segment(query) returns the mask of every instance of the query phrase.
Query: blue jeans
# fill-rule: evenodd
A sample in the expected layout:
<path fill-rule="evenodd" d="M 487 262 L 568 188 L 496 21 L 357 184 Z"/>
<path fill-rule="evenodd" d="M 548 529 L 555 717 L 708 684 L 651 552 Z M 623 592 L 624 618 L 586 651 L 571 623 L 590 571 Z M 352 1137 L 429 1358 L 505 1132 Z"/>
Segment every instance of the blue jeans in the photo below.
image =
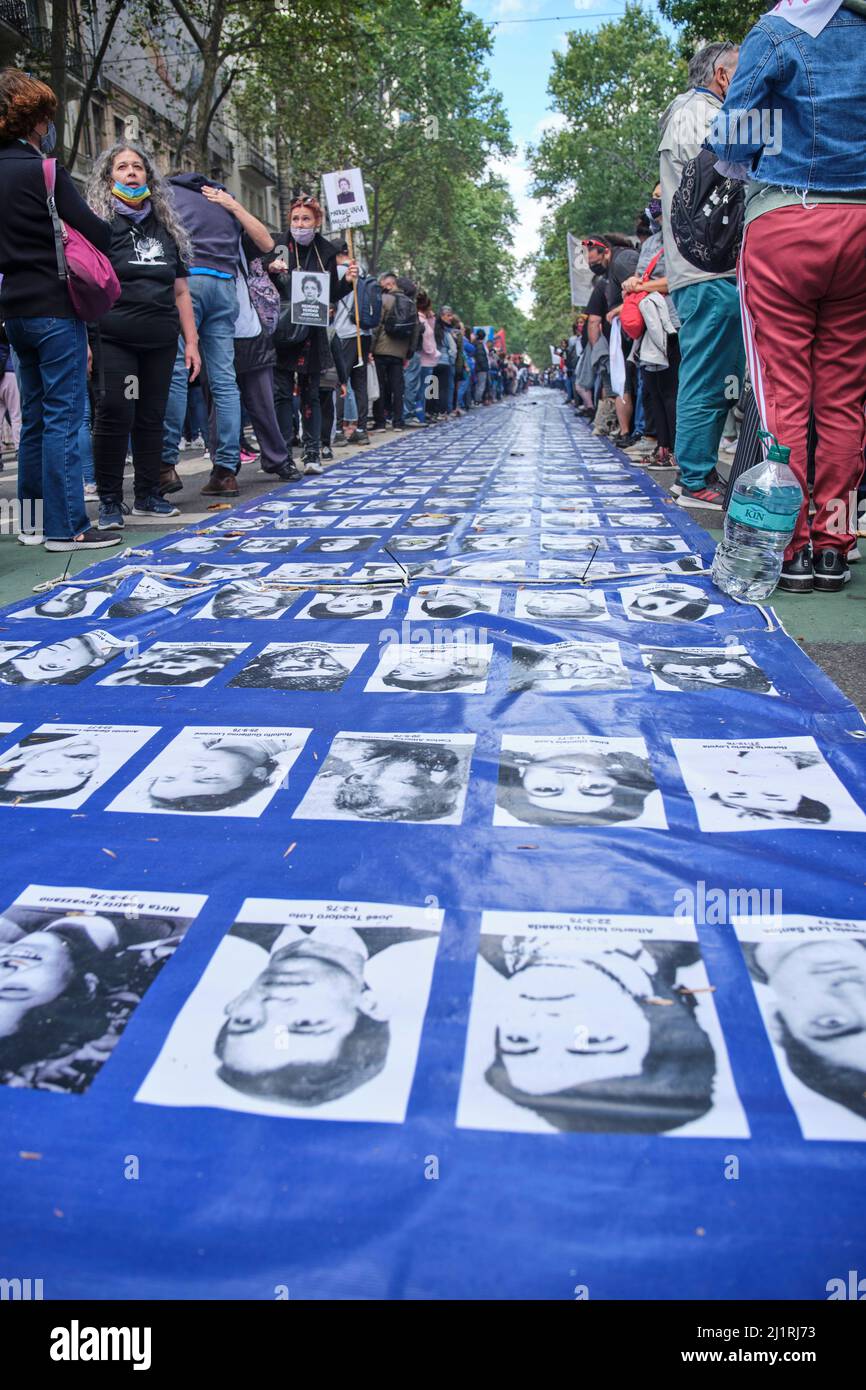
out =
<path fill-rule="evenodd" d="M 465 375 L 457 384 L 456 403 L 456 407 L 460 409 L 468 409 L 472 381 L 471 376 Z"/>
<path fill-rule="evenodd" d="M 342 416 L 343 424 L 357 425 L 358 421 L 358 410 L 356 398 L 354 392 L 350 383 L 347 383 L 347 389 L 345 398 L 343 400 L 343 412 Z"/>
<path fill-rule="evenodd" d="M 217 412 L 217 447 L 212 463 L 236 474 L 240 465 L 238 442 L 241 428 L 241 406 L 234 366 L 234 327 L 238 309 L 235 282 L 206 275 L 189 276 L 189 284 L 202 356 L 206 367 L 209 387 Z M 187 406 L 188 375 L 184 362 L 184 342 L 180 337 L 166 411 L 162 459 L 163 468 L 177 467 L 178 449 Z"/>
<path fill-rule="evenodd" d="M 417 414 L 419 388 L 422 369 L 419 356 L 416 351 L 404 367 L 404 399 L 403 420 L 405 421 L 410 415 Z"/>
<path fill-rule="evenodd" d="M 695 283 L 674 290 L 671 296 L 681 321 L 679 334 L 680 360 L 676 415 L 676 455 L 681 471 L 683 485 L 690 490 L 701 490 L 717 461 L 719 444 L 728 410 L 742 383 L 745 355 L 742 334 L 737 286 L 733 280 L 721 279 Z"/>
<path fill-rule="evenodd" d="M 78 436 L 78 441 L 82 466 L 82 475 L 84 484 L 95 484 L 95 473 L 92 437 L 92 415 L 89 391 L 85 388 L 84 399 L 84 418 Z"/>
<path fill-rule="evenodd" d="M 47 538 L 68 540 L 89 526 L 84 502 L 82 468 L 78 437 L 84 416 L 86 390 L 87 344 L 85 325 L 79 320 L 48 317 L 19 317 L 5 320 L 6 333 L 17 356 L 22 412 L 22 426 L 18 457 L 18 496 L 22 501 L 37 499 L 43 500 L 42 530 Z M 22 529 L 33 529 L 32 508 L 22 507 Z"/>

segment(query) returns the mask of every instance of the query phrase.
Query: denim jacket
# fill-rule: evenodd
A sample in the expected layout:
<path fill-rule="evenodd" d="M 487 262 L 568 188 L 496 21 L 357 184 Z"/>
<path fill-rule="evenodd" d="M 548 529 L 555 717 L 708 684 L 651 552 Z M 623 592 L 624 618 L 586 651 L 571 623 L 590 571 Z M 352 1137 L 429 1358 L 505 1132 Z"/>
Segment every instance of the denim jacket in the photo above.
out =
<path fill-rule="evenodd" d="M 709 142 L 720 159 L 750 165 L 754 178 L 773 185 L 805 191 L 849 192 L 866 189 L 866 73 L 862 61 L 866 48 L 866 17 L 841 7 L 816 39 L 777 16 L 766 15 L 754 25 L 741 47 L 738 66 Z"/>

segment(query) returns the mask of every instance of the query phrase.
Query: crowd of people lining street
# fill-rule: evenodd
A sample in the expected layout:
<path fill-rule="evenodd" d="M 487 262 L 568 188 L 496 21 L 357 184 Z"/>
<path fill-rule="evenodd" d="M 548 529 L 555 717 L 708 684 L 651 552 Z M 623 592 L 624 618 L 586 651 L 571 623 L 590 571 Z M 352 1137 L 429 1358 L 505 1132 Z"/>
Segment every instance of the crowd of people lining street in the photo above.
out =
<path fill-rule="evenodd" d="M 47 201 L 45 169 L 56 143 L 54 92 L 18 69 L 0 71 L 0 193 L 6 209 L 0 228 L 0 371 L 0 409 L 18 456 L 18 493 L 24 504 L 19 540 L 58 550 L 106 548 L 120 542 L 125 515 L 177 516 L 171 497 L 184 487 L 176 468 L 182 448 L 201 443 L 213 464 L 201 495 L 229 499 L 239 496 L 238 470 L 251 462 L 280 482 L 319 472 L 339 447 L 368 444 L 374 432 L 433 427 L 526 389 L 529 373 L 521 354 L 506 354 L 503 336 L 464 322 L 450 305 L 435 306 L 420 285 L 394 271 L 367 277 L 343 241 L 323 236 L 324 210 L 315 196 L 296 196 L 282 242 L 222 186 L 198 172 L 162 177 L 147 149 L 123 140 L 99 155 L 82 195 L 65 169 L 56 166 L 55 204 L 60 220 L 109 259 L 121 291 L 108 311 L 92 324 L 79 318 L 58 268 L 54 227 Z M 299 332 L 289 322 L 290 271 L 307 274 L 313 310 L 317 274 L 328 276 L 328 323 Z M 133 492 L 124 496 L 124 472 L 131 455 Z M 86 498 L 98 498 L 98 518 L 91 525 Z M 28 502 L 42 501 L 41 527 Z"/>
<path fill-rule="evenodd" d="M 866 165 L 866 82 L 856 61 L 866 25 L 866 8 L 857 0 L 843 0 L 816 36 L 803 32 L 789 16 L 763 15 L 742 44 L 716 42 L 703 46 L 689 62 L 689 89 L 673 98 L 660 119 L 659 173 L 631 235 L 592 231 L 582 243 L 593 278 L 592 296 L 557 349 L 556 381 L 574 409 L 648 471 L 676 470 L 669 488 L 682 506 L 721 512 L 726 504 L 726 463 L 757 462 L 759 423 L 791 450 L 790 463 L 805 497 L 786 555 L 779 587 L 793 592 L 838 591 L 850 580 L 848 563 L 856 558 L 857 511 L 864 512 L 864 401 L 866 397 Z M 744 236 L 736 270 L 711 273 L 686 260 L 673 235 L 671 209 L 686 166 L 708 142 L 726 173 L 744 181 Z M 857 510 L 848 501 L 860 490 Z"/>

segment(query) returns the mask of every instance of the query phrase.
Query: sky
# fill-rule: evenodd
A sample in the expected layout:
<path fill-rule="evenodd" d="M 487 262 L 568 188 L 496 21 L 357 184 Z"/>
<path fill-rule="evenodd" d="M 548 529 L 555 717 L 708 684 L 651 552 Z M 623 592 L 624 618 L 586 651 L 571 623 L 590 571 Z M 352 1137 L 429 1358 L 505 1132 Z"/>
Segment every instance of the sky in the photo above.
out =
<path fill-rule="evenodd" d="M 464 0 L 464 6 L 488 23 L 497 22 L 493 51 L 488 61 L 492 85 L 502 93 L 517 151 L 512 158 L 494 162 L 494 168 L 508 180 L 520 219 L 514 238 L 515 253 L 520 259 L 537 249 L 540 224 L 545 211 L 543 202 L 529 196 L 530 175 L 526 162 L 526 148 L 559 119 L 551 113 L 547 88 L 554 50 L 565 51 L 569 29 L 587 31 L 624 13 L 624 0 Z M 516 298 L 521 308 L 528 313 L 532 303 L 531 289 L 527 283 Z"/>

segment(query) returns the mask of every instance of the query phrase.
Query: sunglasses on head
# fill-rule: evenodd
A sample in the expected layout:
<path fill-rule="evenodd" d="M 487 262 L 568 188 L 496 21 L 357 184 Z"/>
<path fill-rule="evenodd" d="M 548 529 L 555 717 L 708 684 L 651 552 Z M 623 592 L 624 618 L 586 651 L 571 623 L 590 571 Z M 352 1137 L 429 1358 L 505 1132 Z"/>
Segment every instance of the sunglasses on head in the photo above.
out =
<path fill-rule="evenodd" d="M 604 243 L 594 239 L 589 238 L 582 241 L 582 245 L 587 248 L 594 248 L 604 252 L 610 248 Z"/>

